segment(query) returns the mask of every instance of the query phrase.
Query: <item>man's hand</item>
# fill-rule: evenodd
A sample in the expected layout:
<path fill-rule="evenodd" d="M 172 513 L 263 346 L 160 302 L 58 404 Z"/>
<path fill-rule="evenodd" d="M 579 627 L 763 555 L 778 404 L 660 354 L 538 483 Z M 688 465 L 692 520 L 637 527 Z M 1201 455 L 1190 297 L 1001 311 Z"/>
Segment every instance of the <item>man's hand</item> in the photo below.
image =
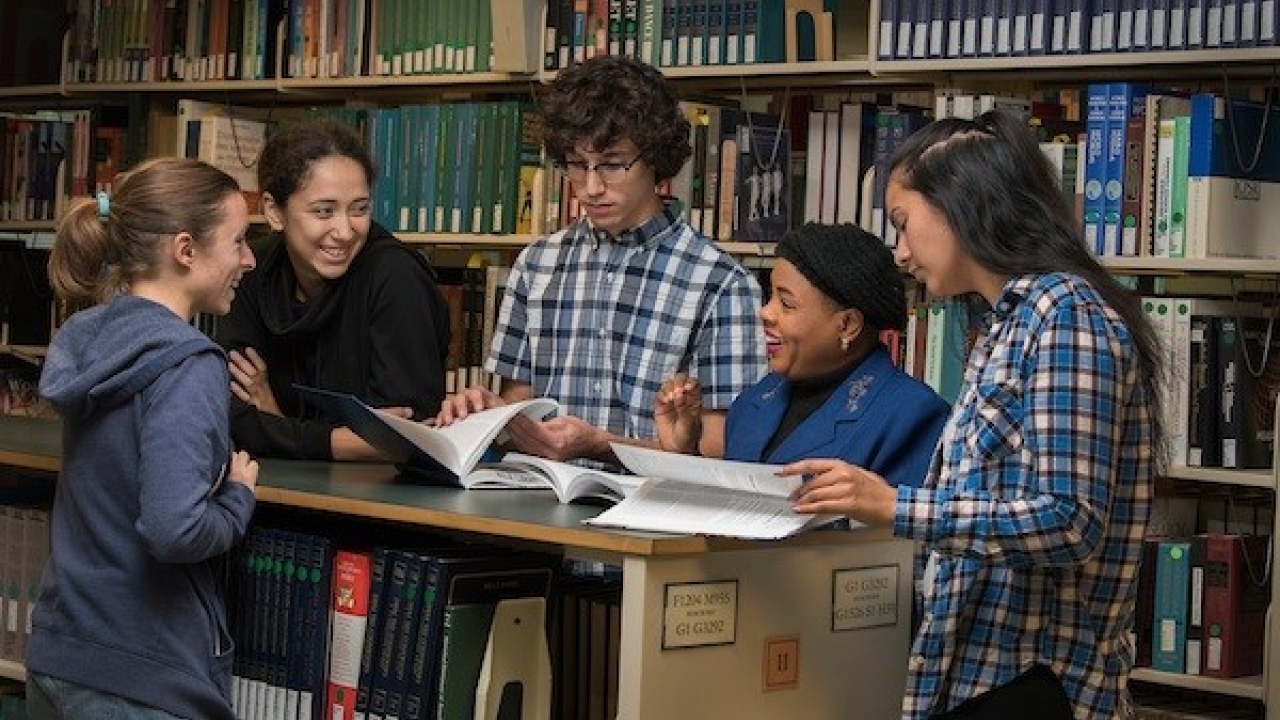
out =
<path fill-rule="evenodd" d="M 561 415 L 541 422 L 523 415 L 518 415 L 504 428 L 512 445 L 521 452 L 559 461 L 566 461 L 578 458 L 591 458 L 603 461 L 615 462 L 609 444 L 610 435 L 577 417 Z"/>
<path fill-rule="evenodd" d="M 659 442 L 662 450 L 698 455 L 702 431 L 702 398 L 700 384 L 697 379 L 682 375 L 676 375 L 665 382 L 657 394 L 655 401 L 655 423 Z"/>
<path fill-rule="evenodd" d="M 428 423 L 440 427 L 446 426 L 463 419 L 472 413 L 508 404 L 502 397 L 482 386 L 476 385 L 454 394 L 447 396 L 442 402 L 440 412 Z"/>

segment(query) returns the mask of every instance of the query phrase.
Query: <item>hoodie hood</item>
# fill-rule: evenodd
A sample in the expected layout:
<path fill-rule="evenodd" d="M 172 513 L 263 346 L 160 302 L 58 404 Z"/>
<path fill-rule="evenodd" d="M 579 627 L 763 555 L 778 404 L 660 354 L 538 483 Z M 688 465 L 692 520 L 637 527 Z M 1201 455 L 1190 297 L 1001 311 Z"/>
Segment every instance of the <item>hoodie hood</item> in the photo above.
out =
<path fill-rule="evenodd" d="M 40 394 L 50 401 L 64 419 L 81 418 L 102 409 L 118 406 L 130 400 L 165 371 L 201 352 L 224 353 L 212 340 L 164 306 L 147 299 L 131 295 L 119 295 L 106 304 L 92 307 L 75 314 L 60 328 L 50 346 L 39 383 Z"/>

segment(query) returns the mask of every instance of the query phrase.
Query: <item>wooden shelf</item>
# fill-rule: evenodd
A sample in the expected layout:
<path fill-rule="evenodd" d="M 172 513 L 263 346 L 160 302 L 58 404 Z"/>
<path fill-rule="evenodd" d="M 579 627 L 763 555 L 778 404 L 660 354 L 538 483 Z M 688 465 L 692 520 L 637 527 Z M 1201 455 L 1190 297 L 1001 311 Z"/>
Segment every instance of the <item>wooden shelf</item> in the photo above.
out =
<path fill-rule="evenodd" d="M 22 663 L 9 660 L 0 660 L 0 677 L 25 682 L 27 674 L 25 667 Z"/>
<path fill-rule="evenodd" d="M 1195 481 L 1205 483 L 1265 489 L 1273 489 L 1276 485 L 1275 473 L 1270 469 L 1241 469 L 1177 466 L 1167 468 L 1166 476 L 1174 479 Z"/>
<path fill-rule="evenodd" d="M 34 345 L 18 345 L 0 344 L 0 354 L 12 356 L 35 365 L 39 365 L 47 354 L 47 347 Z"/>
<path fill-rule="evenodd" d="M 1109 270 L 1119 273 L 1165 275 L 1198 274 L 1215 274 L 1241 276 L 1271 276 L 1280 275 L 1280 258 L 1248 258 L 1226 257 L 1194 258 L 1118 257 L 1104 257 L 1099 260 Z"/>
<path fill-rule="evenodd" d="M 1132 680 L 1188 689 L 1209 692 L 1243 698 L 1258 700 L 1263 700 L 1265 696 L 1262 675 L 1227 679 L 1167 672 L 1146 668 L 1135 668 L 1130 675 Z"/>
<path fill-rule="evenodd" d="M 1030 71 L 1039 79 L 1070 79 L 1076 82 L 1091 82 L 1099 79 L 1145 77 L 1165 77 L 1176 80 L 1220 77 L 1224 70 L 1234 77 L 1247 73 L 1263 77 L 1271 76 L 1271 65 L 1280 61 L 1280 47 L 1243 47 L 1197 50 L 1165 51 L 1122 53 L 1088 53 L 1023 56 L 905 60 L 873 60 L 868 63 L 868 70 L 872 75 L 947 74 L 971 73 L 998 79 L 1002 74 L 1019 76 L 1024 80 Z M 1081 70 L 1088 70 L 1087 75 L 1082 75 Z"/>

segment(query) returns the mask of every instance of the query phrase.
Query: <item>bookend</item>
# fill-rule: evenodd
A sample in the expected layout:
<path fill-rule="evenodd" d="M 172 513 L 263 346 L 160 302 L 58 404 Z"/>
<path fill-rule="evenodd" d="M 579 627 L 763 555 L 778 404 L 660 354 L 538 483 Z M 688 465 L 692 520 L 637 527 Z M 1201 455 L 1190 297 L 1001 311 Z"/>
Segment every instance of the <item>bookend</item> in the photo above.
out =
<path fill-rule="evenodd" d="M 497 603 L 476 691 L 475 720 L 550 720 L 552 682 L 550 658 L 545 629 L 545 597 L 503 599 Z"/>
<path fill-rule="evenodd" d="M 832 12 L 824 10 L 822 0 L 785 0 L 786 62 L 815 61 L 834 61 L 834 32 Z M 803 16 L 807 15 L 812 24 L 812 45 L 808 47 L 802 36 Z"/>

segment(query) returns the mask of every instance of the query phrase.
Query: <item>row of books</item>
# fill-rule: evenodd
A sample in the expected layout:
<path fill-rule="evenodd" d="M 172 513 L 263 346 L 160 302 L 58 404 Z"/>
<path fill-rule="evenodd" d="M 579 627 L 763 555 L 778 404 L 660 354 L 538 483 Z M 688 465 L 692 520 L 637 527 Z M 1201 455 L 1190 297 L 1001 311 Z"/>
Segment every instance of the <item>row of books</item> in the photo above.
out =
<path fill-rule="evenodd" d="M 751 112 L 704 102 L 681 101 L 681 108 L 690 124 L 692 156 L 670 183 L 668 194 L 680 201 L 690 225 L 714 239 L 750 242 L 777 242 L 791 225 L 791 136 L 782 116 L 773 113 Z"/>
<path fill-rule="evenodd" d="M 122 108 L 96 106 L 70 110 L 44 110 L 33 112 L 0 113 L 0 220 L 19 221 L 57 220 L 61 216 L 70 197 L 86 196 L 99 189 L 109 190 L 115 175 L 124 168 L 126 124 Z"/>
<path fill-rule="evenodd" d="M 237 716 L 244 720 L 315 717 L 340 718 L 451 718 L 493 717 L 500 706 L 523 717 L 606 718 L 616 713 L 620 624 L 620 579 L 615 571 L 586 570 L 557 556 L 478 545 L 443 544 L 429 547 L 349 548 L 323 536 L 256 526 L 229 566 L 232 626 L 238 649 L 232 695 Z M 516 681 L 523 688 L 513 702 L 505 686 Z"/>
<path fill-rule="evenodd" d="M 1191 690 L 1169 686 L 1161 686 L 1131 679 L 1130 688 L 1133 699 L 1135 720 L 1265 720 L 1265 705 L 1256 700 Z"/>
<path fill-rule="evenodd" d="M 1135 622 L 1137 665 L 1172 673 L 1227 678 L 1251 676 L 1262 673 L 1265 650 L 1265 623 L 1271 583 L 1271 536 L 1230 533 L 1204 533 L 1186 537 L 1145 540 L 1139 580 L 1139 595 Z"/>
<path fill-rule="evenodd" d="M 450 393 L 459 392 L 471 386 L 488 386 L 496 392 L 500 391 L 500 378 L 485 371 L 483 367 L 488 354 L 505 288 L 509 265 L 499 264 L 480 267 L 449 267 L 437 268 L 437 282 L 449 310 L 450 326 L 450 344 L 447 351 L 445 366 L 445 390 Z"/>
<path fill-rule="evenodd" d="M 1143 305 L 1160 337 L 1167 371 L 1162 396 L 1169 462 L 1175 466 L 1257 469 L 1272 467 L 1275 438 L 1274 416 L 1280 383 L 1280 334 L 1273 332 L 1275 309 L 1258 302 L 1218 298 L 1144 296 Z M 976 314 L 962 299 L 912 299 L 905 331 L 888 331 L 881 336 L 900 368 L 929 385 L 950 403 L 956 401 L 975 333 L 971 323 Z"/>
<path fill-rule="evenodd" d="M 33 372 L 29 369 L 35 366 L 27 365 L 27 367 L 14 367 L 0 368 L 0 415 L 29 416 L 46 416 L 52 414 L 52 408 L 38 396 L 38 371 Z"/>
<path fill-rule="evenodd" d="M 270 79 L 275 78 L 337 78 L 353 76 L 536 70 L 536 59 L 516 58 L 502 43 L 494 44 L 496 22 L 498 39 L 523 36 L 526 22 L 525 4 L 506 2 L 451 3 L 446 0 L 197 0 L 182 2 L 71 0 L 70 43 L 64 74 L 73 82 L 139 82 Z"/>
<path fill-rule="evenodd" d="M 913 299 L 909 309 L 907 325 L 904 331 L 889 330 L 882 333 L 881 339 L 889 349 L 895 364 L 905 372 L 928 385 L 949 403 L 954 403 L 959 395 L 965 366 L 974 336 L 970 321 L 972 314 L 965 301 L 958 299 L 929 299 L 917 302 Z"/>
<path fill-rule="evenodd" d="M 1125 52 L 1153 52 L 1221 48 L 1272 46 L 1277 45 L 1277 5 L 1253 0 L 1165 0 L 1155 3 L 1130 0 L 943 0 L 881 0 L 876 53 L 880 60 L 931 59 Z"/>
<path fill-rule="evenodd" d="M 1196 467 L 1265 468 L 1272 467 L 1275 429 L 1274 418 L 1277 393 L 1280 388 L 1280 356 L 1272 355 L 1280 340 L 1272 331 L 1276 309 L 1254 302 L 1209 298 L 1145 297 L 1142 303 L 1161 338 L 1167 370 L 1163 401 L 1172 464 Z"/>
<path fill-rule="evenodd" d="M 789 8 L 783 0 L 547 0 L 544 38 L 542 44 L 544 70 L 569 67 L 595 55 L 619 55 L 635 57 L 660 67 L 736 65 L 822 59 L 829 60 L 844 48 L 837 48 L 835 28 L 839 23 L 852 24 L 854 14 L 866 12 L 864 7 L 827 0 L 816 13 L 804 8 Z"/>
<path fill-rule="evenodd" d="M 517 100 L 486 103 L 449 103 L 379 108 L 370 112 L 367 121 L 369 145 L 380 171 L 375 198 L 375 219 L 392 230 L 424 232 L 504 234 L 530 230 L 534 185 L 540 169 L 545 176 L 537 143 L 529 135 L 527 106 Z"/>
<path fill-rule="evenodd" d="M 40 578 L 50 548 L 49 515 L 46 504 L 24 502 L 20 504 L 0 504 L 0 660 L 19 662 L 23 659 L 31 627 L 31 611 L 38 596 Z"/>
<path fill-rule="evenodd" d="M 1086 242 L 1100 255 L 1138 255 L 1199 258 L 1217 256 L 1274 257 L 1277 251 L 1266 241 L 1266 230 L 1277 221 L 1275 196 L 1280 193 L 1280 131 L 1267 122 L 1270 103 L 1208 93 L 1182 94 L 1127 82 L 1090 84 L 1086 91 L 1086 112 L 1084 226 Z"/>
<path fill-rule="evenodd" d="M 85 141 L 84 129 L 77 126 L 83 113 L 52 112 L 36 114 L 0 114 L 0 220 L 53 220 L 60 216 L 69 191 L 64 173 L 71 169 L 63 162 L 72 154 L 73 144 Z"/>

